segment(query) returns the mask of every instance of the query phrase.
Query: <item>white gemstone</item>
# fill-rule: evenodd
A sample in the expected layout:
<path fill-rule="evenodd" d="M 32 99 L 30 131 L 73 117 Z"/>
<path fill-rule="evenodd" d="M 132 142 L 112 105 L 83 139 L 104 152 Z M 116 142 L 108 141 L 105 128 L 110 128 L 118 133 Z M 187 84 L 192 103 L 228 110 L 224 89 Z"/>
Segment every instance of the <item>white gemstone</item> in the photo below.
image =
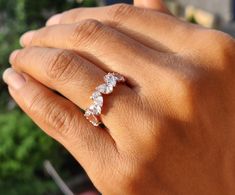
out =
<path fill-rule="evenodd" d="M 101 114 L 101 107 L 99 105 L 93 104 L 88 108 L 91 113 L 95 115 L 97 115 Z"/>
<path fill-rule="evenodd" d="M 103 98 L 100 92 L 99 91 L 95 91 L 92 95 L 91 98 L 94 102 L 95 104 L 100 106 L 101 108 L 103 105 Z"/>
<path fill-rule="evenodd" d="M 102 95 L 101 94 L 99 91 L 96 91 L 92 94 L 91 99 L 94 99 Z"/>
<path fill-rule="evenodd" d="M 104 97 L 101 96 L 97 97 L 95 100 L 94 98 L 94 102 L 96 105 L 103 106 L 103 98 Z"/>
<path fill-rule="evenodd" d="M 108 94 L 112 93 L 113 89 L 113 86 L 111 86 L 113 85 L 103 84 L 101 85 L 96 88 L 99 92 L 104 94 Z"/>
<path fill-rule="evenodd" d="M 100 123 L 100 122 L 94 114 L 88 109 L 87 109 L 84 115 L 94 126 L 98 126 Z"/>
<path fill-rule="evenodd" d="M 104 76 L 104 81 L 108 84 L 113 86 L 114 87 L 115 87 L 117 82 L 117 78 L 111 73 L 108 73 L 108 74 Z"/>

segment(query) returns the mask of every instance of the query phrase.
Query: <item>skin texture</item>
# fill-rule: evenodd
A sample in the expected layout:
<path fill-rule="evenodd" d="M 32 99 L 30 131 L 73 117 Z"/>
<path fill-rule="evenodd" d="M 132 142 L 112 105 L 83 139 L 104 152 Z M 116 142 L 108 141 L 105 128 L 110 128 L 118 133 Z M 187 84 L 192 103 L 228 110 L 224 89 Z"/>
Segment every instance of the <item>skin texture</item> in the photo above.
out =
<path fill-rule="evenodd" d="M 123 4 L 98 8 L 81 8 L 69 11 L 51 18 L 48 22 L 46 27 L 23 35 L 21 42 L 24 48 L 13 53 L 10 58 L 13 69 L 6 71 L 3 78 L 9 86 L 9 92 L 22 109 L 49 135 L 65 146 L 84 168 L 98 190 L 104 194 L 125 194 L 198 195 L 208 195 L 235 194 L 235 89 L 235 41 L 228 35 L 218 31 L 207 29 L 181 21 L 170 14 L 160 0 L 156 7 L 151 0 L 147 3 L 135 1 L 136 7 Z M 111 95 L 105 96 L 103 111 L 101 118 L 107 129 L 95 128 L 84 118 L 80 108 L 85 109 L 91 104 L 89 97 L 94 90 L 96 86 L 103 83 L 103 76 L 109 71 L 121 73 L 128 80 L 126 85 L 118 85 Z M 56 95 L 55 90 L 65 97 Z"/>

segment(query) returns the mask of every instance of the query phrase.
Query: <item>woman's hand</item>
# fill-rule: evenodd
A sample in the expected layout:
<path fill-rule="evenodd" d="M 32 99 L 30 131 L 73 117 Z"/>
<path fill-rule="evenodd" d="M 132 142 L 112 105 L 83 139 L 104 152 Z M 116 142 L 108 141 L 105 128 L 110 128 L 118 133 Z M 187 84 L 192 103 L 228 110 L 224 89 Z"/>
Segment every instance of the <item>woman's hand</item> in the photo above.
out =
<path fill-rule="evenodd" d="M 4 79 L 8 84 L 11 95 L 26 113 L 47 133 L 65 146 L 83 166 L 98 189 L 104 194 L 214 194 L 235 194 L 234 184 L 235 180 L 235 76 L 235 43 L 233 39 L 224 33 L 204 28 L 184 22 L 172 16 L 165 10 L 150 10 L 122 4 L 107 7 L 95 8 L 81 8 L 66 12 L 49 20 L 47 27 L 26 34 L 22 37 L 21 41 L 25 48 L 12 54 L 10 60 L 13 67 L 17 72 L 10 69 L 4 74 Z M 92 126 L 84 117 L 79 108 L 84 109 L 90 105 L 89 97 L 96 87 L 103 82 L 103 76 L 108 72 L 117 72 L 127 77 L 127 85 L 118 85 L 112 94 L 104 97 L 104 108 L 101 118 L 107 129 Z M 53 91 L 60 92 L 64 97 L 60 96 Z"/>

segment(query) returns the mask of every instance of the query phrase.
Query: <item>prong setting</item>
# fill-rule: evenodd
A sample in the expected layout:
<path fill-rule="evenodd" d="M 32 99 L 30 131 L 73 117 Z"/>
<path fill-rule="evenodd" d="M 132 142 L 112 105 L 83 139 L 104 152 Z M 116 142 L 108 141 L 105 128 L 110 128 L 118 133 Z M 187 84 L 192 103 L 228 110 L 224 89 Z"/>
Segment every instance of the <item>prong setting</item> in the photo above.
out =
<path fill-rule="evenodd" d="M 100 119 L 100 115 L 102 111 L 103 102 L 104 100 L 103 95 L 107 95 L 112 93 L 114 88 L 115 86 L 116 88 L 117 83 L 121 82 L 125 82 L 125 78 L 121 75 L 117 73 L 109 73 L 104 76 L 104 81 L 105 83 L 98 86 L 94 92 L 90 97 L 90 98 L 93 102 L 90 106 L 90 107 L 85 110 L 85 114 L 84 115 L 88 121 L 89 121 L 95 126 L 99 126 L 100 123 L 101 125 Z"/>

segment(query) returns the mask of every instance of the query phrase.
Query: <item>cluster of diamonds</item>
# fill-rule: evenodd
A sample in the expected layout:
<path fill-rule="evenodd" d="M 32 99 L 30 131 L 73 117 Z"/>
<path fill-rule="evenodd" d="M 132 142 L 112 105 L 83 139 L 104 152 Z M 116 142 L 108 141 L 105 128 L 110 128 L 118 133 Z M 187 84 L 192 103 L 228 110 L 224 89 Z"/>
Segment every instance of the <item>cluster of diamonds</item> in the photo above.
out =
<path fill-rule="evenodd" d="M 105 83 L 98 86 L 95 91 L 91 96 L 90 98 L 93 102 L 90 106 L 90 107 L 86 109 L 84 116 L 95 126 L 97 126 L 101 123 L 100 121 L 100 117 L 99 117 L 101 113 L 103 104 L 103 94 L 105 95 L 110 94 L 113 92 L 113 88 L 117 85 L 118 82 L 125 82 L 125 78 L 119 74 L 117 73 L 109 73 L 105 75 L 104 78 Z"/>

